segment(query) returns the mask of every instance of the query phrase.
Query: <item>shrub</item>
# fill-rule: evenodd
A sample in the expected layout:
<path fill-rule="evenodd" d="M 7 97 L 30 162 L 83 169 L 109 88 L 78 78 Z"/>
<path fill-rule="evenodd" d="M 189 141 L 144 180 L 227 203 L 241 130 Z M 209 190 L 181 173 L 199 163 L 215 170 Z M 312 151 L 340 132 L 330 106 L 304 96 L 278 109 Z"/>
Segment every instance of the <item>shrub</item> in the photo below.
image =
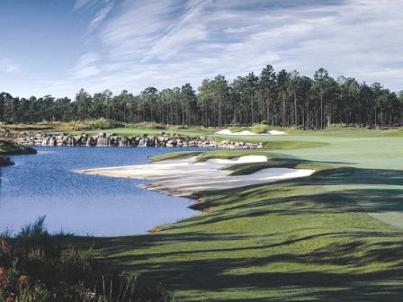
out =
<path fill-rule="evenodd" d="M 130 128 L 137 128 L 152 129 L 161 130 L 165 130 L 168 128 L 167 125 L 163 124 L 161 124 L 153 122 L 142 122 L 140 123 L 130 124 L 126 125 Z"/>
<path fill-rule="evenodd" d="M 116 121 L 102 118 L 101 119 L 72 122 L 71 126 L 72 130 L 77 131 L 89 130 L 100 129 L 109 129 L 113 128 L 124 127 L 124 124 Z"/>
<path fill-rule="evenodd" d="M 124 276 L 112 271 L 98 261 L 94 249 L 80 250 L 70 246 L 66 246 L 61 235 L 50 235 L 44 226 L 45 216 L 38 218 L 34 223 L 24 226 L 21 231 L 15 238 L 11 238 L 6 234 L 0 235 L 0 302 L 62 302 L 66 301 L 73 302 L 119 302 L 130 301 L 134 302 L 145 301 L 151 302 L 156 301 L 166 302 L 173 301 L 171 295 L 162 284 L 154 284 L 149 282 L 139 283 L 137 278 Z"/>
<path fill-rule="evenodd" d="M 250 129 L 251 132 L 258 134 L 266 133 L 269 129 L 270 128 L 266 125 L 262 124 L 257 124 L 253 126 Z"/>
<path fill-rule="evenodd" d="M 35 154 L 36 150 L 30 147 L 26 146 L 22 146 L 15 143 L 9 140 L 6 140 L 0 139 L 0 155 L 10 155 L 29 154 Z"/>

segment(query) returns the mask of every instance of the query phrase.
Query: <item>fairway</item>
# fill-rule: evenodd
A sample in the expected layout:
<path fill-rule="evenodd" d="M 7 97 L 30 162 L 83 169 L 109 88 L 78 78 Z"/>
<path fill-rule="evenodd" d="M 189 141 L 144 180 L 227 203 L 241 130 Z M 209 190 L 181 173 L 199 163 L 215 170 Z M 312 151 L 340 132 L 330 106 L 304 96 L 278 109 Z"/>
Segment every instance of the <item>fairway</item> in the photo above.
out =
<path fill-rule="evenodd" d="M 142 236 L 95 240 L 97 245 L 114 264 L 128 272 L 141 275 L 145 279 L 160 280 L 174 291 L 177 301 L 316 301 L 399 301 L 402 292 L 403 272 L 402 262 L 403 250 L 403 230 L 385 221 L 398 225 L 403 219 L 403 137 L 395 135 L 381 135 L 377 132 L 367 136 L 366 130 L 348 129 L 344 134 L 342 129 L 326 134 L 321 132 L 281 137 L 264 137 L 265 141 L 274 142 L 288 141 L 319 142 L 304 148 L 263 151 L 245 151 L 244 153 L 255 153 L 304 161 L 304 167 L 310 166 L 319 171 L 311 177 L 272 184 L 226 191 L 208 192 L 201 194 L 197 208 L 205 210 L 202 215 L 182 222 L 158 228 L 159 232 Z M 221 152 L 221 157 L 232 156 L 230 151 L 215 151 L 216 155 Z M 263 138 L 250 136 L 250 141 Z"/>

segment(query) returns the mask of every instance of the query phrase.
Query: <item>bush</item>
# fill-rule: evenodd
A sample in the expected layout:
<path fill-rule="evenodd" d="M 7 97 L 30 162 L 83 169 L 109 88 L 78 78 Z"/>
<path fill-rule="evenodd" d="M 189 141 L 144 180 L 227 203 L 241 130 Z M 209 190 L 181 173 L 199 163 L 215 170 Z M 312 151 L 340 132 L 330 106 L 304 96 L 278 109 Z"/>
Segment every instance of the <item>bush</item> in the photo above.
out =
<path fill-rule="evenodd" d="M 44 226 L 45 217 L 40 217 L 32 224 L 26 225 L 14 239 L 6 235 L 0 235 L 0 302 L 62 302 L 66 301 L 102 302 L 146 301 L 150 302 L 157 301 L 172 302 L 172 297 L 162 284 L 152 284 L 148 282 L 141 284 L 137 282 L 137 278 L 122 276 L 112 271 L 105 269 L 106 266 L 97 261 L 96 255 L 93 249 L 79 250 L 71 246 L 61 245 L 63 235 L 55 236 L 48 233 Z"/>
<path fill-rule="evenodd" d="M 113 128 L 124 127 L 124 124 L 113 120 L 106 119 L 100 118 L 102 119 L 72 122 L 71 126 L 72 130 L 77 131 L 89 130 L 104 129 L 109 129 Z"/>
<path fill-rule="evenodd" d="M 253 126 L 250 129 L 251 132 L 258 134 L 266 133 L 269 129 L 270 128 L 266 125 L 262 124 L 257 124 Z"/>
<path fill-rule="evenodd" d="M 165 130 L 168 128 L 167 125 L 163 124 L 161 124 L 153 122 L 141 122 L 143 123 L 128 124 L 128 127 L 131 128 L 139 128 L 150 129 Z"/>
<path fill-rule="evenodd" d="M 19 145 L 9 140 L 6 140 L 0 139 L 0 155 L 11 155 L 30 154 L 35 154 L 36 150 L 31 147 Z"/>

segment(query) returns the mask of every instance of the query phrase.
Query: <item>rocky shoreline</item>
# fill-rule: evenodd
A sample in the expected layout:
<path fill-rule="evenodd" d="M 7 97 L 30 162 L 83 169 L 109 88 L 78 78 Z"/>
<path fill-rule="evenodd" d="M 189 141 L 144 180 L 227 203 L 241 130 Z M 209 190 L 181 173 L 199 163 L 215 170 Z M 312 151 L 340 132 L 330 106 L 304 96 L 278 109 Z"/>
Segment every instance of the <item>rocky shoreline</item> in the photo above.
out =
<path fill-rule="evenodd" d="M 163 133 L 157 136 L 151 136 L 145 135 L 130 137 L 121 136 L 116 134 L 100 133 L 94 136 L 83 134 L 75 136 L 65 133 L 33 133 L 29 134 L 23 134 L 14 141 L 20 145 L 29 146 L 51 146 L 53 147 L 60 146 L 107 147 L 203 147 L 214 148 L 237 149 L 254 149 L 263 147 L 263 143 L 249 143 L 237 141 L 232 141 L 224 140 L 220 141 L 203 136 L 195 137 Z"/>

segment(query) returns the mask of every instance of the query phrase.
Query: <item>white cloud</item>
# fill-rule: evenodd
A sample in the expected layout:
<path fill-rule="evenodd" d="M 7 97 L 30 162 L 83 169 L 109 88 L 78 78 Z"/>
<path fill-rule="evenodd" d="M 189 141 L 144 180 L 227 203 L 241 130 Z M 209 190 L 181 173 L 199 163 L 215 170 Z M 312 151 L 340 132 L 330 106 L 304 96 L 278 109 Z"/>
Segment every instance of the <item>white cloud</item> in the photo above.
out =
<path fill-rule="evenodd" d="M 346 0 L 322 1 L 333 5 L 321 5 L 319 1 L 312 1 L 311 5 L 295 5 L 288 7 L 271 6 L 264 0 L 222 0 L 218 1 L 202 0 L 151 0 L 145 1 L 127 0 L 115 5 L 116 10 L 113 18 L 106 18 L 109 12 L 106 6 L 93 19 L 94 28 L 98 29 L 103 56 L 102 60 L 94 54 L 85 54 L 71 71 L 73 75 L 70 82 L 58 86 L 79 88 L 84 85 L 91 93 L 108 88 L 117 91 L 127 89 L 137 92 L 150 85 L 162 88 L 190 82 L 197 86 L 204 77 L 211 77 L 220 73 L 232 78 L 253 71 L 257 73 L 267 64 L 273 64 L 277 70 L 284 68 L 291 70 L 298 69 L 302 74 L 311 75 L 318 67 L 324 67 L 335 77 L 341 75 L 354 76 L 361 81 L 378 81 L 395 90 L 403 89 L 403 53 L 401 49 L 403 42 L 403 20 L 401 16 L 403 2 L 394 0 Z M 82 6 L 89 5 L 90 0 L 77 0 Z"/>
<path fill-rule="evenodd" d="M 6 74 L 9 75 L 15 75 L 19 76 L 24 75 L 24 74 L 20 65 L 9 59 L 1 59 L 0 57 L 0 73 Z"/>
<path fill-rule="evenodd" d="M 85 34 L 84 33 L 84 38 L 87 38 L 91 36 L 102 23 L 108 16 L 109 14 L 112 10 L 114 2 L 107 1 L 103 7 L 99 10 L 91 21 Z"/>
<path fill-rule="evenodd" d="M 101 59 L 99 55 L 95 53 L 86 53 L 80 57 L 79 61 L 75 67 L 70 70 L 71 76 L 70 74 L 71 79 L 75 80 L 78 79 L 82 79 L 92 77 L 100 74 L 101 70 L 96 66 L 96 63 Z"/>

